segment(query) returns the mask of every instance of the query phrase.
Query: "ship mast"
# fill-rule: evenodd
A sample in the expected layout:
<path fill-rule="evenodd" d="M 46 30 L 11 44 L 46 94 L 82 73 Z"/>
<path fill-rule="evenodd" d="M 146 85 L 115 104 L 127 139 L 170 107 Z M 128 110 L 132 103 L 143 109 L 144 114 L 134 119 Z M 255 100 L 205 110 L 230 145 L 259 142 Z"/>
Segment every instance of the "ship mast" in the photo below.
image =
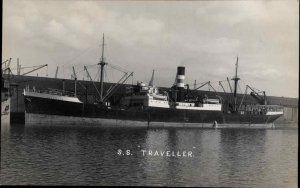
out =
<path fill-rule="evenodd" d="M 235 73 L 235 77 L 231 79 L 234 80 L 234 110 L 236 113 L 237 109 L 237 90 L 238 80 L 240 80 L 240 77 L 239 79 L 237 75 L 238 65 L 238 55 L 237 57 L 236 66 Z"/>
<path fill-rule="evenodd" d="M 151 86 L 153 86 L 154 78 L 154 76 L 155 70 L 153 69 L 152 77 L 151 78 L 148 85 Z"/>
<path fill-rule="evenodd" d="M 104 34 L 103 32 L 103 36 L 102 49 L 102 54 L 100 62 L 97 64 L 100 65 L 101 70 L 100 77 L 100 100 L 102 103 L 103 95 L 103 79 L 104 75 L 103 73 L 104 67 L 107 63 L 104 62 Z"/>

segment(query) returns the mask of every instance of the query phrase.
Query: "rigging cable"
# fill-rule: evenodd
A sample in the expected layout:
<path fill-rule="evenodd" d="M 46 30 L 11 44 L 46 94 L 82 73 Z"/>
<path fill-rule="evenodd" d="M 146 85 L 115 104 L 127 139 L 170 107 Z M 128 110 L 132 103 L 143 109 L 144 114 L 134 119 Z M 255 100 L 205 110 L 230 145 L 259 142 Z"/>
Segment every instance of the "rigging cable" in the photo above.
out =
<path fill-rule="evenodd" d="M 130 72 L 129 71 L 121 67 L 115 65 L 109 64 L 107 65 L 110 66 L 110 67 L 124 73 Z"/>
<path fill-rule="evenodd" d="M 134 78 L 133 74 L 131 77 L 132 81 L 132 85 L 133 87 Z"/>
<path fill-rule="evenodd" d="M 72 61 L 79 57 L 85 53 L 90 49 L 95 46 L 93 45 L 97 43 L 95 41 L 95 43 L 86 48 L 82 51 L 80 52 L 82 53 L 77 53 L 79 54 L 75 56 L 67 61 L 65 61 L 67 62 L 62 65 L 67 65 L 72 62 L 74 62 Z"/>
<path fill-rule="evenodd" d="M 97 79 L 95 79 L 99 77 L 100 80 L 99 73 L 100 75 L 100 67 L 98 67 L 98 69 L 97 73 L 94 78 L 95 82 Z M 99 80 L 98 79 L 98 81 L 99 81 Z"/>
<path fill-rule="evenodd" d="M 104 71 L 104 75 L 106 78 L 107 82 L 110 82 L 108 76 L 108 74 L 105 68 Z M 104 81 L 104 80 L 103 79 L 103 81 Z"/>
<path fill-rule="evenodd" d="M 241 94 L 242 92 L 239 82 L 238 84 L 238 89 L 240 90 Z"/>

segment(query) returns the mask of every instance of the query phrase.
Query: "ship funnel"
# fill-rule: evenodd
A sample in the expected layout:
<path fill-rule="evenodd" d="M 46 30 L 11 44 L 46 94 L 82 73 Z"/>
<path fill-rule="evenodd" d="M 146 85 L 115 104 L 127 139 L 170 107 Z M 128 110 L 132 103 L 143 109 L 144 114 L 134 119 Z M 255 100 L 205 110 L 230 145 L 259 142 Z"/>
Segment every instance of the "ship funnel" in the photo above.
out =
<path fill-rule="evenodd" d="M 185 67 L 180 66 L 178 67 L 177 68 L 177 80 L 176 84 L 177 88 L 184 88 L 185 72 Z"/>

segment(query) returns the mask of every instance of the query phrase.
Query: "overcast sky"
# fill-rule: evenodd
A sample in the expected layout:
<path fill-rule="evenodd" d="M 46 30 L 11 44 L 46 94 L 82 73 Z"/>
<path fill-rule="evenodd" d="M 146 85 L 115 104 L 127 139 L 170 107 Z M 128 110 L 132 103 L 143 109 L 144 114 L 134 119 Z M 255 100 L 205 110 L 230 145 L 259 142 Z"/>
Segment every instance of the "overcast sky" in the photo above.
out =
<path fill-rule="evenodd" d="M 139 81 L 149 82 L 153 69 L 155 69 L 154 85 L 169 87 L 174 83 L 177 66 L 181 65 L 186 67 L 186 83 L 193 85 L 195 79 L 199 83 L 209 81 L 213 82 L 214 89 L 221 90 L 216 81 L 234 77 L 236 57 L 240 57 L 238 74 L 241 79 L 240 88 L 243 93 L 246 84 L 258 89 L 266 91 L 267 95 L 275 96 L 298 97 L 299 63 L 299 1 L 294 0 L 282 1 L 166 1 L 87 1 L 27 0 L 3 0 L 3 28 L 2 61 L 11 57 L 12 61 L 11 68 L 16 68 L 16 62 L 19 57 L 22 67 L 47 64 L 48 67 L 35 72 L 29 75 L 34 75 L 54 77 L 57 65 L 59 66 L 58 77 L 65 78 L 70 78 L 73 65 L 80 79 L 87 76 L 82 72 L 84 65 L 93 65 L 98 63 L 101 56 L 102 33 L 105 33 L 105 59 L 109 64 L 116 65 L 134 73 L 134 82 Z M 120 73 L 108 67 L 107 76 L 109 81 L 117 81 Z M 97 71 L 97 66 L 90 66 L 89 71 L 95 78 Z"/>

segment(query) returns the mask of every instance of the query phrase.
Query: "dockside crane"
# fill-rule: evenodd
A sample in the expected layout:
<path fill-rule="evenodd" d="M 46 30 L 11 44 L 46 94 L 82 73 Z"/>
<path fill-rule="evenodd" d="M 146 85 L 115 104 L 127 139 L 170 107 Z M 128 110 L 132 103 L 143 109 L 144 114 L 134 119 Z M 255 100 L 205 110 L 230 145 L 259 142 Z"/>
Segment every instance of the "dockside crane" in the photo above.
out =
<path fill-rule="evenodd" d="M 59 67 L 57 65 L 56 73 L 55 74 L 55 78 L 57 78 L 58 72 Z"/>
<path fill-rule="evenodd" d="M 11 59 L 13 58 L 10 58 L 8 59 L 3 62 L 2 63 L 3 66 L 3 63 L 5 68 L 10 67 Z M 7 61 L 7 65 L 6 63 Z"/>
<path fill-rule="evenodd" d="M 74 66 L 72 67 L 73 69 L 73 75 L 72 73 L 71 78 L 74 78 L 75 82 L 75 90 L 74 95 L 76 98 L 77 94 L 76 96 L 77 92 L 76 94 L 77 88 L 77 77 Z"/>
<path fill-rule="evenodd" d="M 13 58 L 10 58 L 8 59 L 3 62 L 2 61 L 2 66 L 4 63 L 4 68 L 2 70 L 2 74 L 12 74 L 10 67 L 11 59 Z M 7 65 L 6 63 L 7 61 Z"/>
<path fill-rule="evenodd" d="M 6 65 L 6 62 L 10 61 L 11 59 L 12 58 L 8 59 L 1 63 L 4 64 Z"/>
<path fill-rule="evenodd" d="M 148 85 L 151 86 L 155 85 L 154 84 L 154 76 L 155 70 L 153 69 L 152 75 Z"/>
<path fill-rule="evenodd" d="M 48 64 L 44 64 L 44 65 L 37 66 L 25 67 L 21 67 L 19 64 L 18 71 L 18 75 L 20 75 L 20 70 L 23 69 L 30 68 L 34 68 L 34 69 L 22 74 L 24 76 L 35 71 L 45 67 L 49 65 Z"/>

